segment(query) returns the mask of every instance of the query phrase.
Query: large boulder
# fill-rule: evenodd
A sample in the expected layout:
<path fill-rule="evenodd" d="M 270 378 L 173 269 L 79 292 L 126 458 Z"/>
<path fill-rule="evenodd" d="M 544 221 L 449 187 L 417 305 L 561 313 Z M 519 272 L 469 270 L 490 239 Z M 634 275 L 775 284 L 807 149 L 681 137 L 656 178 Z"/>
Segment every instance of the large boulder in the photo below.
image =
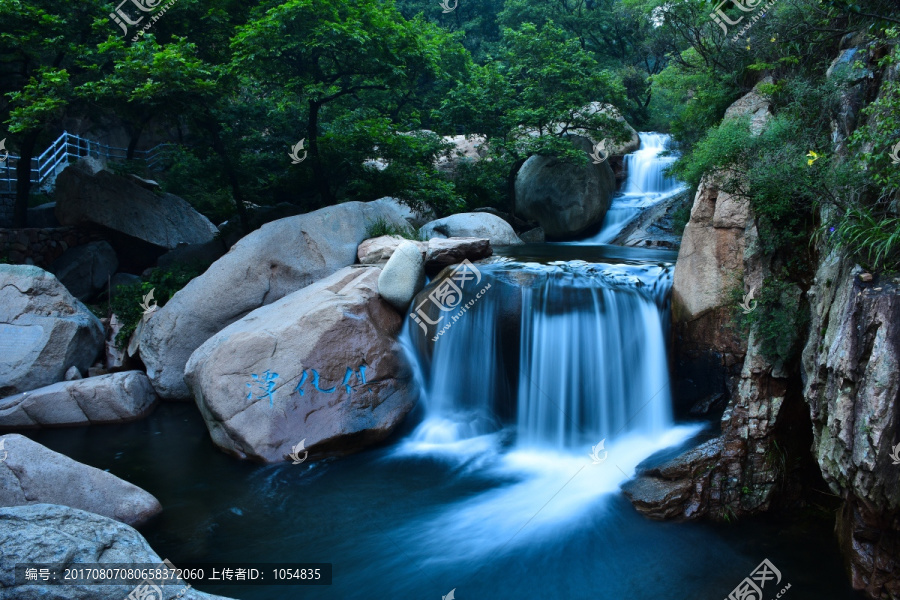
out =
<path fill-rule="evenodd" d="M 451 146 L 448 150 L 438 157 L 435 163 L 436 168 L 452 178 L 461 164 L 470 164 L 484 159 L 488 153 L 488 148 L 485 135 L 456 135 L 454 136 L 443 136 L 442 141 Z"/>
<path fill-rule="evenodd" d="M 396 337 L 402 326 L 402 317 L 378 296 L 377 283 L 381 270 L 376 267 L 347 267 L 272 304 L 256 310 L 208 340 L 191 356 L 184 373 L 215 444 L 235 456 L 270 462 L 284 461 L 302 441 L 313 457 L 345 454 L 386 438 L 412 408 L 418 395 L 410 369 Z"/>
<path fill-rule="evenodd" d="M 21 585 L 16 582 L 16 565 L 34 563 L 59 565 L 63 568 L 75 568 L 86 565 L 107 565 L 111 568 L 128 564 L 141 565 L 145 568 L 155 567 L 163 562 L 139 533 L 130 526 L 106 517 L 77 509 L 53 504 L 34 504 L 0 509 L 0 587 L 4 598 L 20 600 L 123 600 L 135 589 L 134 585 L 61 584 L 57 582 L 32 581 Z M 157 582 L 163 596 L 152 600 L 173 600 L 178 596 L 186 600 L 229 600 L 223 597 L 207 594 L 191 588 L 186 590 L 186 584 L 180 579 L 169 583 Z"/>
<path fill-rule="evenodd" d="M 607 160 L 595 165 L 593 161 L 580 165 L 551 156 L 533 155 L 526 160 L 517 174 L 515 185 L 515 202 L 517 215 L 527 219 L 537 221 L 549 239 L 564 239 L 573 237 L 602 222 L 610 205 L 616 187 L 615 176 Z M 573 145 L 588 155 L 594 150 L 589 139 L 579 136 L 568 136 Z"/>
<path fill-rule="evenodd" d="M 129 371 L 61 382 L 5 398 L 0 403 L 0 428 L 25 428 L 97 424 L 126 422 L 138 419 L 149 413 L 155 405 L 157 398 L 145 374 L 139 371 Z"/>
<path fill-rule="evenodd" d="M 73 366 L 85 373 L 103 347 L 104 331 L 100 321 L 51 274 L 35 266 L 19 265 L 0 265 L 0 397 L 27 391 L 63 380 L 67 370 Z"/>
<path fill-rule="evenodd" d="M 414 296 L 424 287 L 425 275 L 424 262 L 421 252 L 415 243 L 406 241 L 400 244 L 387 262 L 378 278 L 378 291 L 381 297 L 401 312 L 405 310 Z"/>
<path fill-rule="evenodd" d="M 419 231 L 426 239 L 464 237 L 487 238 L 493 246 L 502 246 L 522 243 L 511 226 L 501 218 L 488 213 L 460 213 L 426 223 Z"/>
<path fill-rule="evenodd" d="M 77 298 L 82 301 L 89 300 L 111 285 L 111 280 L 118 267 L 118 259 L 115 251 L 107 241 L 98 241 L 68 249 L 50 266 L 49 271 L 55 274 L 58 280 Z"/>
<path fill-rule="evenodd" d="M 174 249 L 181 243 L 198 244 L 209 242 L 218 231 L 208 219 L 192 208 L 188 202 L 172 194 L 156 194 L 129 178 L 102 171 L 96 174 L 74 167 L 68 167 L 58 177 L 56 183 L 56 217 L 62 225 L 99 225 L 161 248 Z"/>
<path fill-rule="evenodd" d="M 242 239 L 224 256 L 172 297 L 164 307 L 152 314 L 143 326 L 139 344 L 141 357 L 147 368 L 147 373 L 160 396 L 172 399 L 186 399 L 191 396 L 184 381 L 184 368 L 190 355 L 203 343 L 223 328 L 258 308 L 276 301 L 355 262 L 358 245 L 367 237 L 367 229 L 380 219 L 396 226 L 405 226 L 406 222 L 393 201 L 378 201 L 368 203 L 350 202 L 271 222 Z"/>
<path fill-rule="evenodd" d="M 4 448 L 5 460 L 0 462 L 0 507 L 5 507 L 47 503 L 58 504 L 91 512 L 137 527 L 163 510 L 156 498 L 142 489 L 109 473 L 75 461 L 19 434 L 0 435 L 0 443 Z"/>
<path fill-rule="evenodd" d="M 384 235 L 367 239 L 360 244 L 357 251 L 357 256 L 360 263 L 380 266 L 384 266 L 399 246 L 405 242 L 409 241 L 398 235 Z M 428 243 L 419 241 L 412 241 L 411 243 L 415 244 L 423 257 L 427 251 Z"/>

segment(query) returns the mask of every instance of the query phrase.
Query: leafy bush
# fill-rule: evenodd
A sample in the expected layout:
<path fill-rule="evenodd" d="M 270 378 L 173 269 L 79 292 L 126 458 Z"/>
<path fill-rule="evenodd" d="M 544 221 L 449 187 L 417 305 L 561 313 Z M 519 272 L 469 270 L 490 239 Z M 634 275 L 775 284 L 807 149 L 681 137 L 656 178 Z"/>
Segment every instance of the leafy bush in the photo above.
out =
<path fill-rule="evenodd" d="M 141 320 L 144 310 L 141 305 L 146 295 L 153 291 L 157 305 L 161 307 L 165 305 L 171 297 L 193 279 L 202 273 L 198 269 L 184 266 L 176 266 L 169 270 L 158 268 L 154 269 L 141 283 L 117 287 L 115 295 L 110 302 L 109 309 L 111 313 L 115 314 L 123 325 L 115 341 L 117 346 L 121 348 L 125 346 Z"/>
<path fill-rule="evenodd" d="M 849 208 L 836 225 L 830 226 L 823 224 L 820 231 L 824 235 L 826 228 L 831 235 L 829 240 L 845 248 L 857 257 L 866 267 L 874 270 L 885 269 L 894 271 L 900 269 L 900 217 L 884 215 L 880 216 L 863 207 Z"/>
<path fill-rule="evenodd" d="M 746 319 L 757 334 L 762 355 L 772 361 L 780 360 L 786 363 L 793 359 L 799 350 L 800 334 L 808 324 L 810 318 L 808 306 L 802 300 L 802 296 L 795 284 L 784 280 L 771 277 L 765 279 L 758 293 L 758 308 L 746 315 Z"/>
<path fill-rule="evenodd" d="M 406 227 L 400 227 L 393 224 L 384 219 L 380 218 L 372 222 L 367 228 L 367 238 L 371 238 L 383 236 L 399 236 L 411 240 L 419 240 L 420 236 L 412 228 Z"/>

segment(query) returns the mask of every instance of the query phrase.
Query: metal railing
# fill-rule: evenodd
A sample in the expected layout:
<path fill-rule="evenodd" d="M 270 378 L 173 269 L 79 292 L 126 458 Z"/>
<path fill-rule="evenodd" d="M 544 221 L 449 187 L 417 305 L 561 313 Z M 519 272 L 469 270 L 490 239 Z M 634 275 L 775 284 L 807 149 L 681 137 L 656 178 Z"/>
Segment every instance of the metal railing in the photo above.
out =
<path fill-rule="evenodd" d="M 40 156 L 32 159 L 31 184 L 36 187 L 55 181 L 55 177 L 72 159 L 76 160 L 86 157 L 105 158 L 106 160 L 123 161 L 127 159 L 127 149 L 108 146 L 64 131 Z M 15 194 L 17 187 L 16 170 L 20 157 L 10 154 L 4 163 L 0 163 L 0 194 Z M 160 144 L 148 150 L 134 151 L 134 159 L 146 161 L 148 168 L 153 169 L 161 165 L 167 149 L 175 144 Z"/>

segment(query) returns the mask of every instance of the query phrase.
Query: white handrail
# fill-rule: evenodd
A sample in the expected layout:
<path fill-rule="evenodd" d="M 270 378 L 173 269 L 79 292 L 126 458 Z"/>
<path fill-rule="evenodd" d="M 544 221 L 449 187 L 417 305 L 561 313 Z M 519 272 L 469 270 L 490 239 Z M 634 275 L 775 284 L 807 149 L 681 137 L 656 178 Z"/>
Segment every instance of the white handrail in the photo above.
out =
<path fill-rule="evenodd" d="M 59 166 L 70 158 L 78 159 L 88 156 L 104 157 L 109 160 L 126 160 L 128 149 L 108 146 L 64 131 L 42 154 L 32 160 L 31 183 L 39 185 L 54 173 Z M 17 179 L 16 170 L 12 164 L 14 160 L 17 166 L 20 157 L 9 153 L 4 163 L 0 163 L 0 193 L 14 193 Z M 159 163 L 165 149 L 174 144 L 160 144 L 150 149 L 135 151 L 133 158 L 146 161 L 148 166 L 152 167 Z"/>

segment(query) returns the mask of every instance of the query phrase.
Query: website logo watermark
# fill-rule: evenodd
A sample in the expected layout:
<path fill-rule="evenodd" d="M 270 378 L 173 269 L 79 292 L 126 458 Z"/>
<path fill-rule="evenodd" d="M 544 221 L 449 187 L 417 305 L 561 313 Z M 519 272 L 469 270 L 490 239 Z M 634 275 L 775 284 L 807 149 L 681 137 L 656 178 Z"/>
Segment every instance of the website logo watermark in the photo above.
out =
<path fill-rule="evenodd" d="M 293 465 L 301 464 L 305 461 L 308 456 L 308 452 L 304 447 L 306 437 L 300 443 L 296 445 L 291 448 L 292 451 L 289 455 Z M 301 459 L 299 455 L 303 451 L 303 456 Z"/>
<path fill-rule="evenodd" d="M 597 446 L 592 446 L 592 451 L 589 455 L 592 459 L 594 464 L 600 464 L 605 461 L 608 457 L 608 452 L 604 448 L 605 438 L 596 445 Z M 600 451 L 603 451 L 603 456 L 602 459 L 599 455 Z"/>
<path fill-rule="evenodd" d="M 892 453 L 890 456 L 893 462 L 891 463 L 894 465 L 900 465 L 900 443 L 892 448 Z M 0 449 L 2 449 L 2 442 L 0 442 Z"/>
<path fill-rule="evenodd" d="M 143 27 L 130 41 L 135 41 L 154 25 L 169 8 L 174 5 L 177 0 L 172 0 L 164 6 L 160 6 L 164 0 L 123 0 L 116 8 L 114 12 L 109 14 L 110 19 L 122 29 L 125 36 L 129 35 L 129 26 L 138 26 L 148 15 L 140 16 L 140 13 L 155 13 Z M 140 12 L 131 11 L 129 15 L 122 7 L 126 5 L 136 7 Z M 131 17 L 140 17 L 135 19 Z"/>
<path fill-rule="evenodd" d="M 770 0 L 763 6 L 759 6 L 764 0 L 723 0 L 716 7 L 713 13 L 710 13 L 710 17 L 723 31 L 727 35 L 729 35 L 729 26 L 735 26 L 741 23 L 749 15 L 742 15 L 734 21 L 724 12 L 724 7 L 730 4 L 734 6 L 744 13 L 757 12 L 731 40 L 736 41 L 751 28 L 754 23 L 766 13 L 760 9 L 772 7 L 778 0 Z"/>
<path fill-rule="evenodd" d="M 168 574 L 169 570 L 173 572 L 173 576 L 177 578 L 178 570 L 168 559 L 164 559 L 157 568 L 154 574 L 165 571 L 167 576 L 160 579 L 158 574 L 155 579 L 145 579 L 126 596 L 125 600 L 162 600 L 166 597 L 157 583 L 164 584 L 169 579 Z M 192 587 L 189 583 L 176 595 L 171 599 L 174 600 L 183 597 Z"/>
<path fill-rule="evenodd" d="M 900 164 L 900 141 L 892 148 L 892 152 L 889 155 L 891 159 L 893 164 L 897 165 Z M 0 143 L 0 148 L 2 148 L 2 143 Z"/>
<path fill-rule="evenodd" d="M 305 138 L 302 138 L 296 145 L 292 147 L 292 150 L 289 156 L 292 160 L 292 164 L 298 164 L 302 162 L 307 157 L 307 153 L 304 149 Z M 303 158 L 299 157 L 299 151 L 303 151 Z"/>
<path fill-rule="evenodd" d="M 453 588 L 447 595 L 442 595 L 442 600 L 455 600 L 455 589 L 457 588 Z"/>
<path fill-rule="evenodd" d="M 156 311 L 159 307 L 156 303 L 154 296 L 155 288 L 152 288 L 149 293 L 142 297 L 142 301 L 140 305 L 143 310 L 143 313 L 145 316 L 151 314 Z M 150 301 L 151 301 L 155 302 L 151 306 Z"/>
<path fill-rule="evenodd" d="M 458 0 L 455 0 L 453 7 L 449 6 L 449 0 L 441 0 L 440 5 L 444 14 L 451 12 L 457 8 L 458 4 Z"/>
<path fill-rule="evenodd" d="M 6 150 L 5 146 L 6 138 L 2 139 L 4 140 L 0 140 L 0 149 L 3 153 L 2 159 L 1 157 L 0 159 L 0 164 L 5 163 L 10 153 Z"/>
<path fill-rule="evenodd" d="M 763 589 L 769 581 L 774 580 L 775 587 L 780 583 L 782 576 L 780 572 L 768 559 L 764 559 L 762 563 L 756 567 L 749 577 L 745 578 L 729 595 L 726 600 L 763 600 Z M 790 589 L 791 585 L 787 584 L 775 597 L 780 599 L 786 591 Z"/>
<path fill-rule="evenodd" d="M 608 158 L 609 154 L 605 147 L 605 140 L 601 140 L 601 141 L 593 147 L 593 152 L 589 154 L 593 160 L 593 164 L 600 164 Z"/>
<path fill-rule="evenodd" d="M 443 279 L 428 296 L 416 308 L 416 312 L 409 315 L 421 328 L 428 335 L 428 325 L 436 325 L 443 320 L 444 316 L 432 321 L 422 307 L 429 301 L 439 308 L 441 312 L 448 312 L 454 310 L 461 304 L 466 283 L 473 279 L 475 280 L 469 286 L 478 285 L 482 278 L 480 271 L 467 259 L 454 268 L 452 273 Z M 431 340 L 435 341 L 445 332 L 490 288 L 492 284 L 488 284 L 476 294 L 474 299 L 465 304 L 456 315 L 450 315 L 450 320 L 443 327 Z"/>
<path fill-rule="evenodd" d="M 0 454 L 0 462 L 5 462 L 6 458 L 8 457 L 8 453 L 5 449 L 5 439 L 1 440 L 0 441 Z M 900 447 L 900 445 L 897 446 Z"/>
<path fill-rule="evenodd" d="M 745 315 L 750 313 L 756 309 L 758 304 L 756 300 L 754 300 L 754 290 L 751 288 L 750 292 L 743 297 L 743 302 L 738 304 L 742 310 Z"/>

